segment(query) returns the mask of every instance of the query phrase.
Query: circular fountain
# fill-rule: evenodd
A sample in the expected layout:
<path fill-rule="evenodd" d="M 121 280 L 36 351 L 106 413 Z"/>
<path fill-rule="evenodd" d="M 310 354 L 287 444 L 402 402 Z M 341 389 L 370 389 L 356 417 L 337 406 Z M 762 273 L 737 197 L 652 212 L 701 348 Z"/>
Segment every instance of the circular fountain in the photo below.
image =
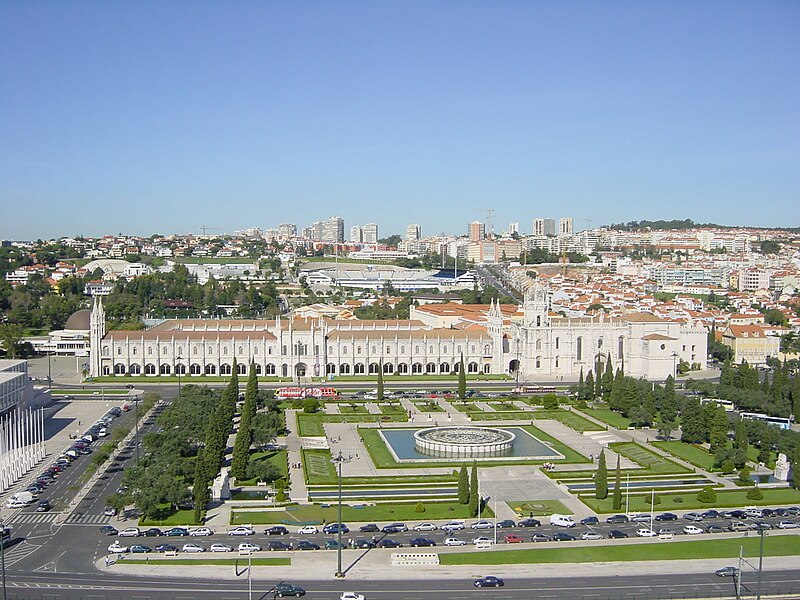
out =
<path fill-rule="evenodd" d="M 514 433 L 502 429 L 470 426 L 443 426 L 419 430 L 414 433 L 415 447 L 418 452 L 431 456 L 463 459 L 502 456 L 508 453 L 512 448 L 515 437 Z"/>

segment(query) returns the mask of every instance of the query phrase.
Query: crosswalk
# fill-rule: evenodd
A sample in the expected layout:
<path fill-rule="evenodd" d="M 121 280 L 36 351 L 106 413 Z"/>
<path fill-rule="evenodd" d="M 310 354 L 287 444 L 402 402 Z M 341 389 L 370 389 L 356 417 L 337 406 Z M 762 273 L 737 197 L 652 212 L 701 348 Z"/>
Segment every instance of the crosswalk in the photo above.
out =
<path fill-rule="evenodd" d="M 110 523 L 111 517 L 100 514 L 89 514 L 78 512 L 74 512 L 69 515 L 65 522 L 68 525 L 104 525 Z"/>
<path fill-rule="evenodd" d="M 24 512 L 19 512 L 8 519 L 8 522 L 13 525 L 16 524 L 26 524 L 49 523 L 55 522 L 59 516 L 59 513 L 53 512 L 42 513 Z"/>
<path fill-rule="evenodd" d="M 53 512 L 42 513 L 20 512 L 7 519 L 9 524 L 32 524 L 53 523 L 57 521 L 62 521 L 68 525 L 104 525 L 110 523 L 111 517 L 100 514 L 88 514 L 77 512 L 71 514 L 63 521 L 63 513 Z"/>

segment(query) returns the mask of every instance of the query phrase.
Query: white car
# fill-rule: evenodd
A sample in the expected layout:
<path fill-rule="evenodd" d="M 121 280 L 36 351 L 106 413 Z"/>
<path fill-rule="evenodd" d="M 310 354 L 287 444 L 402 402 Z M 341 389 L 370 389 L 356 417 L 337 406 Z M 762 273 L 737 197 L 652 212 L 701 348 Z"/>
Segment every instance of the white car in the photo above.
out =
<path fill-rule="evenodd" d="M 366 600 L 366 597 L 364 595 L 354 592 L 343 592 L 340 596 L 340 600 Z"/>
<path fill-rule="evenodd" d="M 210 552 L 230 552 L 234 549 L 230 546 L 225 544 L 219 543 L 215 543 L 209 547 Z"/>
<path fill-rule="evenodd" d="M 239 552 L 254 552 L 261 551 L 261 547 L 257 545 L 248 542 L 244 542 L 239 544 L 237 548 Z"/>
<path fill-rule="evenodd" d="M 700 534 L 705 533 L 703 529 L 697 526 L 693 525 L 686 525 L 683 529 L 683 533 L 691 535 Z"/>
<path fill-rule="evenodd" d="M 119 541 L 116 541 L 107 548 L 108 552 L 115 554 L 120 554 L 128 552 L 128 547 L 120 545 Z"/>
<path fill-rule="evenodd" d="M 312 525 L 307 525 L 298 529 L 298 534 L 318 534 L 319 530 L 316 526 Z"/>
<path fill-rule="evenodd" d="M 473 539 L 473 544 L 476 545 L 489 543 L 489 544 L 493 543 L 493 540 L 488 537 L 484 536 L 480 536 Z"/>
<path fill-rule="evenodd" d="M 119 531 L 118 535 L 121 537 L 137 537 L 140 535 L 140 531 L 138 527 L 130 527 Z"/>
<path fill-rule="evenodd" d="M 205 552 L 206 548 L 197 544 L 190 543 L 188 544 L 183 544 L 182 551 L 186 553 L 198 553 Z"/>
<path fill-rule="evenodd" d="M 226 535 L 239 536 L 246 536 L 255 534 L 255 530 L 248 526 L 240 526 L 228 530 Z"/>
<path fill-rule="evenodd" d="M 796 522 L 788 520 L 783 520 L 776 524 L 777 529 L 793 529 L 798 528 L 798 524 Z"/>
<path fill-rule="evenodd" d="M 23 508 L 27 506 L 27 503 L 21 500 L 10 500 L 6 503 L 5 508 L 10 509 L 16 509 Z"/>
<path fill-rule="evenodd" d="M 587 531 L 582 533 L 580 537 L 583 540 L 597 540 L 604 539 L 602 535 L 596 532 L 592 531 Z"/>
<path fill-rule="evenodd" d="M 444 543 L 445 546 L 461 546 L 466 545 L 466 541 L 454 537 L 450 537 L 445 539 L 443 543 Z"/>
<path fill-rule="evenodd" d="M 441 526 L 440 529 L 444 531 L 456 531 L 463 530 L 465 527 L 464 523 L 452 521 L 454 522 L 449 522 Z"/>
<path fill-rule="evenodd" d="M 639 537 L 656 537 L 658 534 L 654 531 L 648 528 L 641 528 L 636 531 L 636 535 Z M 693 527 L 695 526 L 690 526 Z"/>
<path fill-rule="evenodd" d="M 413 531 L 433 531 L 438 529 L 436 525 L 427 521 L 426 523 L 421 523 L 413 527 Z"/>
<path fill-rule="evenodd" d="M 209 536 L 214 535 L 214 531 L 207 527 L 200 527 L 193 530 L 188 534 L 191 536 Z"/>
<path fill-rule="evenodd" d="M 469 526 L 473 529 L 492 529 L 494 525 L 490 522 L 485 520 L 481 520 L 474 523 Z"/>

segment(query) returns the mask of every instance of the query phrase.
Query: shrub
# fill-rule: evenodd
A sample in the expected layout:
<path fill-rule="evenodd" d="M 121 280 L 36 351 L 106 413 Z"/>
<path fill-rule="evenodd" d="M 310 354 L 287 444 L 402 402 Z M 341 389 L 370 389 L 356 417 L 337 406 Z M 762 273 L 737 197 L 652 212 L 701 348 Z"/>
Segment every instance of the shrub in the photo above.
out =
<path fill-rule="evenodd" d="M 420 513 L 426 512 L 425 511 L 425 507 L 423 503 L 421 502 L 416 503 L 415 512 Z"/>
<path fill-rule="evenodd" d="M 697 500 L 705 504 L 711 504 L 716 502 L 717 498 L 717 494 L 713 487 L 708 486 L 703 488 L 701 492 L 700 491 L 697 496 Z"/>
<path fill-rule="evenodd" d="M 758 486 L 748 490 L 746 495 L 747 499 L 752 500 L 763 500 L 763 493 Z"/>
<path fill-rule="evenodd" d="M 673 498 L 673 502 L 676 503 L 683 503 L 683 501 L 684 501 L 682 496 L 676 496 Z"/>
<path fill-rule="evenodd" d="M 721 469 L 723 474 L 730 474 L 734 472 L 735 466 L 734 462 L 730 459 L 726 459 L 721 465 Z"/>

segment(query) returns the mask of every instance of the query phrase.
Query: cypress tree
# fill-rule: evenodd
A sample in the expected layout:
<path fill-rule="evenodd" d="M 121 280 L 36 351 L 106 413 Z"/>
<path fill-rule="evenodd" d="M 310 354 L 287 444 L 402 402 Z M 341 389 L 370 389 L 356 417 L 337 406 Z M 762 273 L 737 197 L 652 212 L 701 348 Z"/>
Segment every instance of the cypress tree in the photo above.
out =
<path fill-rule="evenodd" d="M 470 489 L 468 472 L 466 465 L 462 465 L 459 475 L 458 486 L 458 498 L 460 504 L 468 504 L 470 497 Z"/>
<path fill-rule="evenodd" d="M 792 485 L 794 489 L 800 490 L 800 444 L 796 444 L 793 455 L 791 460 L 792 472 Z"/>
<path fill-rule="evenodd" d="M 457 395 L 460 400 L 464 400 L 466 397 L 467 388 L 466 379 L 466 375 L 463 356 L 462 352 L 460 359 L 458 376 L 458 380 Z"/>
<path fill-rule="evenodd" d="M 606 362 L 606 368 L 604 373 L 602 377 L 601 387 L 602 393 L 604 400 L 607 400 L 613 388 L 614 378 L 614 373 L 612 364 L 610 357 Z"/>
<path fill-rule="evenodd" d="M 231 464 L 231 475 L 237 479 L 245 479 L 249 458 L 249 452 L 252 439 L 252 419 L 255 415 L 258 390 L 258 383 L 255 366 L 255 362 L 251 363 L 244 403 L 242 409 L 239 426 L 235 440 Z"/>
<path fill-rule="evenodd" d="M 604 450 L 602 450 L 599 457 L 597 469 L 595 475 L 595 498 L 601 500 L 607 498 L 608 494 L 607 469 Z"/>
<path fill-rule="evenodd" d="M 601 365 L 598 360 L 596 364 L 596 368 L 595 370 L 596 374 L 595 383 L 595 398 L 602 398 L 602 384 L 603 374 L 601 371 Z"/>
<path fill-rule="evenodd" d="M 478 471 L 477 464 L 473 463 L 470 482 L 469 507 L 469 512 L 471 516 L 475 517 L 479 516 L 480 504 L 478 476 Z"/>
<path fill-rule="evenodd" d="M 612 498 L 612 502 L 613 510 L 617 511 L 621 509 L 622 503 L 621 474 L 620 458 L 618 454 L 617 459 L 615 481 L 615 485 Z"/>
<path fill-rule="evenodd" d="M 709 436 L 710 448 L 712 453 L 721 448 L 724 448 L 727 444 L 729 427 L 729 423 L 727 415 L 723 407 L 718 406 L 710 426 Z"/>
<path fill-rule="evenodd" d="M 583 368 L 582 366 L 580 370 L 579 381 L 577 386 L 576 395 L 578 400 L 585 400 L 585 382 Z"/>
<path fill-rule="evenodd" d="M 382 359 L 381 359 L 378 366 L 377 389 L 377 400 L 380 401 L 384 400 L 384 390 L 383 367 Z"/>
<path fill-rule="evenodd" d="M 590 370 L 589 371 L 586 378 L 585 389 L 585 393 L 587 400 L 593 400 L 595 397 L 595 386 L 593 372 L 594 371 Z"/>

